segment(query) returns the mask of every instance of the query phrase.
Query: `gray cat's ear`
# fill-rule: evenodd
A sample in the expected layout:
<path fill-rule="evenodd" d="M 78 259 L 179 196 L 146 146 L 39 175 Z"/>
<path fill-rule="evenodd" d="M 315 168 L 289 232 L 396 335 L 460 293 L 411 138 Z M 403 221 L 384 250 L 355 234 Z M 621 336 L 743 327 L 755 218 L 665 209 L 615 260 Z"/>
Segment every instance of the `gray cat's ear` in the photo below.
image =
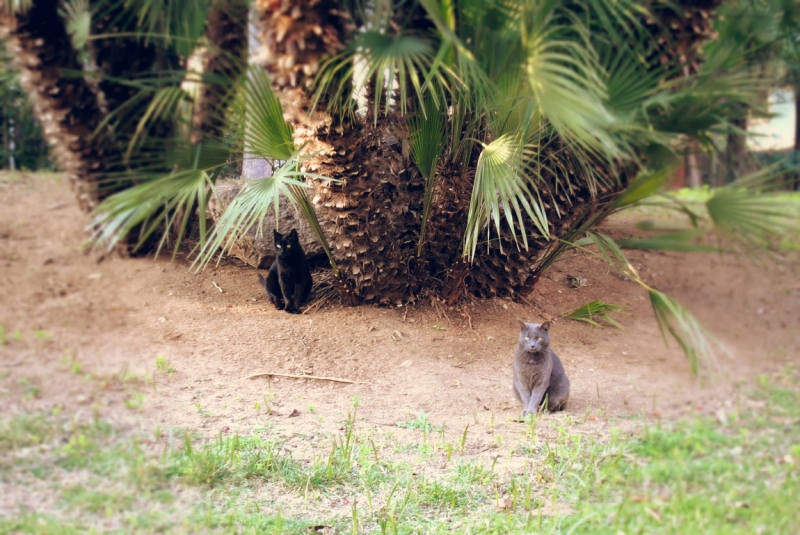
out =
<path fill-rule="evenodd" d="M 528 325 L 524 322 L 522 320 L 518 319 L 518 322 L 521 330 L 523 331 L 528 329 Z"/>
<path fill-rule="evenodd" d="M 541 323 L 540 329 L 548 332 L 551 326 L 551 322 L 549 321 L 547 321 L 542 324 Z"/>

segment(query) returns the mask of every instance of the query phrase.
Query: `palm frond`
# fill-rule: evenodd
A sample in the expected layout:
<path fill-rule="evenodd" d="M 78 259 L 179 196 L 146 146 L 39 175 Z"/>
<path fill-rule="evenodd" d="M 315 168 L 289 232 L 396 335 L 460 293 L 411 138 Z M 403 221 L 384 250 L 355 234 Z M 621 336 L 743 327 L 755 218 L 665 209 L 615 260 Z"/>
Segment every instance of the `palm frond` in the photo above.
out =
<path fill-rule="evenodd" d="M 623 249 L 690 252 L 720 252 L 720 248 L 702 244 L 695 243 L 696 240 L 705 236 L 707 232 L 697 229 L 691 228 L 683 230 L 669 233 L 654 237 L 644 238 L 627 238 L 617 239 L 616 243 Z"/>
<path fill-rule="evenodd" d="M 174 47 L 179 56 L 186 57 L 195 49 L 204 32 L 208 15 L 212 0 L 184 0 L 177 2 L 166 2 L 159 0 L 115 0 L 100 4 L 103 9 L 99 12 L 100 17 L 111 17 L 110 26 L 118 24 L 124 27 L 137 28 L 137 34 L 146 39 L 158 38 L 167 45 Z"/>
<path fill-rule="evenodd" d="M 596 320 L 602 320 L 620 329 L 624 329 L 621 324 L 608 315 L 612 313 L 624 313 L 625 307 L 622 305 L 606 303 L 599 299 L 597 299 L 574 309 L 561 314 L 561 316 L 578 321 L 582 321 L 597 326 L 602 325 Z"/>
<path fill-rule="evenodd" d="M 169 86 L 157 90 L 153 95 L 151 100 L 137 124 L 132 137 L 129 142 L 124 158 L 128 161 L 135 150 L 139 148 L 147 136 L 152 126 L 158 123 L 173 120 L 180 111 L 180 102 L 187 100 L 187 94 L 181 87 Z"/>
<path fill-rule="evenodd" d="M 637 176 L 634 180 L 616 200 L 614 204 L 615 208 L 620 208 L 629 206 L 651 196 L 660 190 L 669 178 L 674 167 L 666 166 L 655 170 L 645 169 L 640 170 Z"/>
<path fill-rule="evenodd" d="M 556 29 L 550 29 L 531 39 L 527 52 L 527 61 L 525 67 L 531 91 L 541 108 L 544 115 L 563 138 L 575 143 L 577 147 L 605 158 L 619 153 L 619 147 L 609 133 L 614 119 L 605 106 L 606 88 L 598 73 L 592 53 L 578 42 L 554 40 L 550 38 Z"/>
<path fill-rule="evenodd" d="M 288 162 L 274 170 L 274 175 L 248 182 L 240 192 L 225 209 L 212 230 L 207 241 L 200 251 L 194 263 L 199 271 L 204 269 L 219 250 L 219 259 L 245 234 L 254 226 L 260 231 L 268 214 L 272 211 L 277 225 L 279 220 L 280 196 L 290 200 L 293 205 L 311 208 L 307 198 L 299 194 L 299 189 L 309 188 L 308 184 L 304 181 L 306 177 L 326 178 L 301 171 L 300 167 L 305 159 L 301 158 L 297 153 L 287 158 Z M 318 235 L 322 237 L 321 243 L 326 244 L 320 230 Z M 327 246 L 326 253 L 330 253 Z M 315 226 L 319 229 L 319 223 Z"/>
<path fill-rule="evenodd" d="M 439 160 L 442 154 L 446 137 L 445 119 L 441 109 L 436 104 L 433 98 L 429 96 L 423 102 L 424 108 L 419 112 L 408 119 L 410 151 L 416 165 L 425 179 L 425 190 L 420 235 L 417 248 L 417 256 L 421 255 L 429 217 L 433 193 L 436 185 L 436 172 Z"/>
<path fill-rule="evenodd" d="M 186 169 L 158 177 L 115 194 L 103 201 L 93 212 L 94 217 L 90 227 L 94 246 L 111 250 L 135 228 L 140 227 L 139 239 L 135 247 L 140 247 L 157 229 L 174 228 L 175 218 L 181 217 L 174 250 L 176 252 L 185 233 L 190 215 L 196 207 L 204 214 L 208 199 L 208 190 L 214 187 L 211 178 L 203 169 Z M 200 243 L 206 243 L 205 217 L 200 217 Z M 165 245 L 169 232 L 164 232 L 158 247 L 158 252 Z"/>
<path fill-rule="evenodd" d="M 705 204 L 708 216 L 713 225 L 713 229 L 721 240 L 726 240 L 743 246 L 743 250 L 762 252 L 767 250 L 774 239 L 788 233 L 800 230 L 800 221 L 792 203 L 776 189 L 782 186 L 786 178 L 785 171 L 780 161 L 740 178 L 724 187 L 715 189 Z"/>
<path fill-rule="evenodd" d="M 653 310 L 665 343 L 667 343 L 667 333 L 678 343 L 689 361 L 692 373 L 697 375 L 701 364 L 706 364 L 716 367 L 716 351 L 724 348 L 708 333 L 691 313 L 671 297 L 653 288 L 648 288 L 648 293 Z"/>
<path fill-rule="evenodd" d="M 462 97 L 469 96 L 475 101 L 479 101 L 491 93 L 491 84 L 484 70 L 475 56 L 457 34 L 457 20 L 455 3 L 448 0 L 418 0 L 437 29 L 439 37 L 441 43 L 431 70 L 432 73 L 437 73 L 439 68 L 450 65 L 453 72 L 458 73 L 459 87 L 465 88 L 465 92 Z"/>
<path fill-rule="evenodd" d="M 716 350 L 724 349 L 710 334 L 706 332 L 696 318 L 686 309 L 672 298 L 646 284 L 615 241 L 604 234 L 592 231 L 587 237 L 572 244 L 576 247 L 601 257 L 613 266 L 618 268 L 630 279 L 646 289 L 649 295 L 651 304 L 666 344 L 668 334 L 678 343 L 689 361 L 693 373 L 698 373 L 700 364 L 716 365 Z M 598 254 L 584 247 L 594 244 L 599 248 Z"/>
<path fill-rule="evenodd" d="M 542 236 L 549 237 L 547 218 L 540 199 L 531 192 L 531 181 L 523 174 L 524 164 L 524 144 L 518 137 L 502 136 L 484 147 L 478 159 L 469 210 L 463 250 L 463 255 L 473 261 L 481 233 L 486 230 L 487 242 L 490 237 L 490 222 L 494 224 L 495 231 L 499 237 L 502 233 L 501 211 L 510 232 L 518 246 L 517 235 L 517 226 L 523 241 L 523 246 L 527 249 L 527 233 L 524 214 L 528 216 Z"/>
<path fill-rule="evenodd" d="M 88 0 L 67 0 L 58 11 L 65 21 L 66 30 L 71 39 L 73 47 L 77 50 L 83 50 L 85 47 L 91 32 L 91 20 L 92 14 Z"/>
<path fill-rule="evenodd" d="M 271 88 L 268 75 L 260 68 L 254 68 L 244 77 L 245 81 L 231 104 L 231 115 L 226 121 L 229 136 L 238 142 L 238 146 L 247 146 L 248 152 L 265 159 L 286 161 L 294 157 L 297 150 L 292 137 L 293 129 L 284 119 L 282 106 Z"/>

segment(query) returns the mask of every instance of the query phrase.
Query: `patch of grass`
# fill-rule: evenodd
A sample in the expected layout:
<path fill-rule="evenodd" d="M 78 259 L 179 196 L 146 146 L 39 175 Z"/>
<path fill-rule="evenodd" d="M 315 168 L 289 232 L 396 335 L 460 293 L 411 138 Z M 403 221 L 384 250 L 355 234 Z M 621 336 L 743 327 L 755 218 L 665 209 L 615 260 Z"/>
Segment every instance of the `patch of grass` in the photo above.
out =
<path fill-rule="evenodd" d="M 144 401 L 144 395 L 141 393 L 137 393 L 125 401 L 125 406 L 129 409 L 137 411 L 142 409 Z"/>
<path fill-rule="evenodd" d="M 32 380 L 28 378 L 21 378 L 17 380 L 18 384 L 23 387 L 25 391 L 24 398 L 27 399 L 34 399 L 38 397 L 41 393 L 41 387 L 37 383 Z"/>
<path fill-rule="evenodd" d="M 58 426 L 56 422 L 44 415 L 30 415 L 24 414 L 0 421 L 0 451 L 10 451 L 51 441 L 59 432 Z"/>
<path fill-rule="evenodd" d="M 623 326 L 608 315 L 612 313 L 624 313 L 625 307 L 621 305 L 606 303 L 599 299 L 585 304 L 570 311 L 562 313 L 561 316 L 572 320 L 581 321 L 597 326 L 602 325 L 596 320 L 602 320 L 622 330 Z"/>
<path fill-rule="evenodd" d="M 52 339 L 52 333 L 42 330 L 37 330 L 35 331 L 34 332 L 34 336 L 35 340 L 48 341 Z"/>
<path fill-rule="evenodd" d="M 435 425 L 429 422 L 429 414 L 421 410 L 419 414 L 415 419 L 404 422 L 396 422 L 396 426 L 411 429 L 417 429 L 421 430 L 425 433 L 436 432 L 441 432 L 443 426 L 439 425 Z"/>
<path fill-rule="evenodd" d="M 62 490 L 62 499 L 68 508 L 79 508 L 95 515 L 111 516 L 116 513 L 121 513 L 131 508 L 135 498 L 133 494 L 105 491 L 94 489 L 89 489 L 79 484 Z"/>
<path fill-rule="evenodd" d="M 8 344 L 8 338 L 5 327 L 2 325 L 0 325 L 0 346 L 4 346 Z"/>
<path fill-rule="evenodd" d="M 171 376 L 175 373 L 175 369 L 169 364 L 169 362 L 165 356 L 158 356 L 156 359 L 156 367 L 159 372 L 167 375 Z"/>
<path fill-rule="evenodd" d="M 567 419 L 545 418 L 506 429 L 502 442 L 475 434 L 450 464 L 454 452 L 435 447 L 423 455 L 416 444 L 375 444 L 379 437 L 357 433 L 355 409 L 348 416 L 342 431 L 313 452 L 312 459 L 294 459 L 287 443 L 265 428 L 246 436 L 218 436 L 209 441 L 186 432 L 177 445 L 163 432 L 147 438 L 121 435 L 102 422 L 80 424 L 55 415 L 24 415 L 0 421 L 0 448 L 5 454 L 2 476 L 25 488 L 47 485 L 65 508 L 0 518 L 0 532 L 77 533 L 108 523 L 123 532 L 307 533 L 325 529 L 339 533 L 743 533 L 794 533 L 800 521 L 796 498 L 800 493 L 800 374 L 797 369 L 762 378 L 760 387 L 737 409 L 656 426 L 626 421 L 626 431 L 613 429 L 600 435 Z M 427 432 L 433 429 L 423 412 L 407 426 Z M 489 459 L 473 452 L 488 446 L 492 453 Z M 399 459 L 390 452 L 402 449 L 412 454 Z"/>

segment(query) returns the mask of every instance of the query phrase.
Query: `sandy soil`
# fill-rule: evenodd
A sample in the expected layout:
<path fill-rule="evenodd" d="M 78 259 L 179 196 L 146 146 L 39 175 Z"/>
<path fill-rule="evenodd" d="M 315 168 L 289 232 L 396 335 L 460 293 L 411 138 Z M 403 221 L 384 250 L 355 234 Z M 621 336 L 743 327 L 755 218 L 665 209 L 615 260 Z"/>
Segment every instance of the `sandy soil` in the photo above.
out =
<path fill-rule="evenodd" d="M 382 428 L 413 419 L 424 410 L 431 420 L 457 430 L 469 423 L 513 426 L 521 410 L 511 394 L 511 363 L 518 330 L 516 318 L 538 322 L 596 298 L 630 307 L 621 331 L 557 318 L 552 331 L 552 346 L 561 355 L 573 387 L 567 412 L 546 418 L 627 417 L 675 417 L 688 411 L 714 411 L 730 402 L 737 387 L 800 357 L 800 268 L 797 259 L 758 265 L 726 255 L 630 254 L 647 281 L 681 301 L 730 350 L 713 379 L 700 381 L 691 377 L 687 360 L 674 344 L 666 348 L 644 292 L 600 261 L 584 254 L 569 254 L 548 273 L 525 304 L 498 299 L 441 310 L 428 304 L 399 308 L 324 308 L 298 317 L 270 307 L 253 269 L 232 261 L 195 275 L 184 261 L 109 258 L 102 262 L 81 251 L 87 217 L 79 211 L 66 182 L 43 175 L 0 180 L 0 321 L 8 338 L 0 353 L 0 410 L 5 415 L 27 410 L 59 409 L 80 414 L 94 414 L 140 430 L 187 428 L 206 434 L 250 431 L 273 423 L 296 434 L 338 429 L 357 395 L 359 420 Z M 306 379 L 246 378 L 257 372 L 317 375 L 360 381 L 352 384 Z M 584 277 L 589 285 L 573 290 L 565 283 L 568 273 Z M 155 366 L 161 356 L 174 371 L 166 373 Z"/>

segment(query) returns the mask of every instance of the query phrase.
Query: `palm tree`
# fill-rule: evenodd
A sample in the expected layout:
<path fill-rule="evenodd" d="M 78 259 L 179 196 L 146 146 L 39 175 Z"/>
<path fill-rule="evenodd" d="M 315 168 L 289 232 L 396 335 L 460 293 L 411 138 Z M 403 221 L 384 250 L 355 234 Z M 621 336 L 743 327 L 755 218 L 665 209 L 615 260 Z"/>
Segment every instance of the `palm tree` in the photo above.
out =
<path fill-rule="evenodd" d="M 55 0 L 44 0 L 25 5 L 16 14 L 2 9 L 2 24 L 10 33 L 10 45 L 17 64 L 20 68 L 23 87 L 29 94 L 46 137 L 52 148 L 51 155 L 68 175 L 74 186 L 80 205 L 87 210 L 94 208 L 100 199 L 97 184 L 104 170 L 104 154 L 96 144 L 93 136 L 102 118 L 100 109 L 86 80 L 81 77 L 68 77 L 63 74 L 69 70 L 80 71 L 82 66 L 59 14 L 59 2 Z"/>
<path fill-rule="evenodd" d="M 244 76 L 200 75 L 205 92 L 224 97 L 198 115 L 192 98 L 181 86 L 188 74 L 179 69 L 201 41 L 210 2 L 194 1 L 189 19 L 175 14 L 188 4 L 139 0 L 114 6 L 160 40 L 137 41 L 137 47 L 160 46 L 155 63 L 167 63 L 149 85 L 134 75 L 147 97 L 137 102 L 137 94 L 125 101 L 145 108 L 144 114 L 117 138 L 132 165 L 116 177 L 127 189 L 107 198 L 95 211 L 98 242 L 111 245 L 138 227 L 141 243 L 166 228 L 177 227 L 179 241 L 195 208 L 199 210 L 200 268 L 236 243 L 236 238 L 277 210 L 281 198 L 288 199 L 306 216 L 329 257 L 344 302 L 398 304 L 432 296 L 453 303 L 464 295 L 524 297 L 563 250 L 589 245 L 647 289 L 663 328 L 681 340 L 688 354 L 705 343 L 696 322 L 675 302 L 643 283 L 613 241 L 591 230 L 599 220 L 658 191 L 677 155 L 691 138 L 707 144 L 711 130 L 759 93 L 759 80 L 704 61 L 699 47 L 710 34 L 714 1 L 642 5 L 632 0 L 610 4 L 601 0 L 407 1 L 374 0 L 360 4 L 335 0 L 257 1 L 263 29 L 264 67 Z M 275 173 L 250 182 L 209 232 L 205 227 L 204 211 L 222 166 L 251 154 L 271 160 Z M 769 217 L 740 196 L 763 186 L 763 178 L 742 182 L 708 205 L 710 218 L 722 228 L 764 235 L 764 226 L 736 227 L 739 215 Z M 662 236 L 660 246 L 687 249 L 688 234 Z M 679 206 L 697 223 L 695 207 Z M 186 29 L 170 26 L 176 20 L 191 20 Z"/>

